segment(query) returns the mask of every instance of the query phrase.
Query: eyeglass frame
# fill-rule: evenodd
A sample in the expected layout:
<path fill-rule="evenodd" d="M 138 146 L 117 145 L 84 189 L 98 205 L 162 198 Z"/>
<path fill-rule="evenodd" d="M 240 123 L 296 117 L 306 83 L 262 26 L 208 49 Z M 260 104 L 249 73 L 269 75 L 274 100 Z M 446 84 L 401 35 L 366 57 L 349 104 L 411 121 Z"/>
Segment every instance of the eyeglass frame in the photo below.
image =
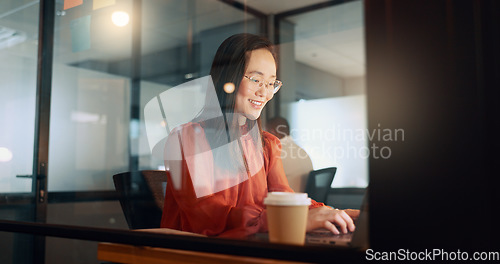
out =
<path fill-rule="evenodd" d="M 264 81 L 260 82 L 259 80 L 251 79 L 256 77 L 254 76 L 249 77 L 246 75 L 243 76 L 248 79 L 258 86 L 258 87 L 262 87 L 262 85 L 265 85 L 267 90 L 269 85 L 270 84 L 263 84 L 265 83 Z M 282 86 L 283 85 L 282 81 L 278 80 L 274 80 L 274 83 L 278 82 L 279 84 L 280 85 L 276 88 L 275 86 L 273 89 L 273 94 L 276 94 Z"/>

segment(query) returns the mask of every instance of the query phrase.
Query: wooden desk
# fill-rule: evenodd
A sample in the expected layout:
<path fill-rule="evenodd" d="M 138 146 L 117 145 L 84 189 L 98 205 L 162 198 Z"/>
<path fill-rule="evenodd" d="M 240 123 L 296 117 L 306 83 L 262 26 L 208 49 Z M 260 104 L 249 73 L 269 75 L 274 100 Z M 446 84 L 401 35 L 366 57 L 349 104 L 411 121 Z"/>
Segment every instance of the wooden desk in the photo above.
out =
<path fill-rule="evenodd" d="M 246 263 L 259 264 L 263 263 L 282 264 L 297 264 L 300 262 L 296 262 L 277 260 L 220 254 L 181 250 L 142 246 L 137 246 L 113 243 L 99 243 L 97 255 L 98 260 L 118 263 L 137 264 L 193 263 L 212 263 L 216 264 L 221 263 Z M 150 232 L 168 234 L 177 234 L 198 236 L 202 235 L 167 229 L 149 229 L 147 230 L 137 230 L 143 232 Z"/>

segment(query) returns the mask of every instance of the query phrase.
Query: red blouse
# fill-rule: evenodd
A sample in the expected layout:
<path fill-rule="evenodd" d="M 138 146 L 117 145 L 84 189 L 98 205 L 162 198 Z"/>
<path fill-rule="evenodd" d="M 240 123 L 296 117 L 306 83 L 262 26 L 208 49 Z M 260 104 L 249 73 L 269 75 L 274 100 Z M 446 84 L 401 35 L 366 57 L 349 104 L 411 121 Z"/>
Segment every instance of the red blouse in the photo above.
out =
<path fill-rule="evenodd" d="M 174 129 L 167 140 L 166 151 L 166 165 L 169 170 L 161 227 L 203 234 L 210 236 L 233 237 L 243 237 L 259 232 L 268 232 L 266 210 L 263 201 L 269 191 L 294 192 L 289 186 L 280 158 L 281 146 L 278 138 L 267 132 L 263 132 L 264 146 L 259 152 L 259 147 L 248 134 L 241 136 L 241 148 L 247 164 L 246 169 L 238 173 L 233 170 L 230 175 L 214 163 L 214 151 L 210 148 L 203 129 L 198 123 L 189 123 L 178 129 Z M 311 209 L 325 205 L 312 200 Z"/>

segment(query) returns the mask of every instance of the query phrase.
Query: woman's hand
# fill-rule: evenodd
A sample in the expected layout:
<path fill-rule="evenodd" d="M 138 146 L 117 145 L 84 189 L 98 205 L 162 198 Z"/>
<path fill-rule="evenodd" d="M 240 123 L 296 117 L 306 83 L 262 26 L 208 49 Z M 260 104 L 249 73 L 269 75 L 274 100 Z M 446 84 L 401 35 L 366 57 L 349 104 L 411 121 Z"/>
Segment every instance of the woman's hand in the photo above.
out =
<path fill-rule="evenodd" d="M 350 209 L 344 210 L 333 209 L 327 206 L 321 206 L 321 207 L 310 209 L 308 214 L 307 231 L 311 231 L 315 229 L 322 228 L 329 230 L 335 234 L 354 232 L 355 228 L 353 219 L 356 219 L 359 215 L 360 210 L 354 210 Z"/>

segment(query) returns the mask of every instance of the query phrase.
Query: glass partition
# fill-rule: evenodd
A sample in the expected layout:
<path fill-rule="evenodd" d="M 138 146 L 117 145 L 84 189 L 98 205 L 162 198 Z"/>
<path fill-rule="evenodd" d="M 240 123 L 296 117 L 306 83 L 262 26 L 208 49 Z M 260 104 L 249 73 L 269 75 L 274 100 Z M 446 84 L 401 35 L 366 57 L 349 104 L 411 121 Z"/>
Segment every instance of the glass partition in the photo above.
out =
<path fill-rule="evenodd" d="M 38 4 L 28 1 L 7 1 L 0 4 L 0 76 L 1 80 L 0 89 L 1 94 L 0 101 L 0 126 L 2 130 L 0 134 L 0 193 L 20 193 L 31 192 L 31 181 L 29 176 L 32 175 L 35 113 L 37 51 L 38 47 L 37 39 L 38 29 Z"/>
<path fill-rule="evenodd" d="M 214 54 L 220 43 L 230 35 L 243 32 L 259 33 L 261 21 L 255 16 L 220 1 L 185 0 L 157 1 L 118 0 L 114 1 L 73 2 L 69 1 L 56 2 L 51 112 L 48 192 L 53 198 L 47 207 L 47 223 L 118 229 L 127 229 L 136 227 L 127 221 L 119 201 L 120 196 L 115 191 L 113 175 L 132 171 L 165 170 L 163 157 L 153 157 L 147 135 L 144 112 L 147 103 L 172 87 L 208 75 Z M 50 257 L 63 248 L 68 252 L 85 249 L 90 257 L 96 248 L 87 246 L 86 240 L 65 244 L 61 238 L 47 238 L 47 252 Z M 141 189 L 140 176 L 132 176 L 131 192 Z M 191 98 L 185 96 L 177 103 L 188 107 Z M 74 255 L 61 255 L 71 262 Z"/>
<path fill-rule="evenodd" d="M 107 6 L 97 6 L 85 3 L 65 10 L 62 4 L 57 7 L 54 58 L 50 159 L 54 163 L 50 168 L 49 192 L 72 191 L 114 190 L 112 175 L 135 168 L 143 169 L 163 169 L 163 160 L 155 160 L 151 155 L 145 130 L 143 112 L 145 104 L 151 99 L 169 88 L 195 78 L 207 75 L 216 49 L 222 40 L 233 33 L 246 31 L 257 33 L 259 21 L 241 11 L 218 1 L 141 1 L 140 12 L 133 8 L 134 1 L 123 0 Z M 117 12 L 122 12 L 131 22 L 122 26 L 114 24 L 112 17 Z M 140 30 L 132 34 L 132 22 L 140 19 Z M 140 72 L 139 76 L 134 76 L 134 71 Z M 135 43 L 132 38 L 140 38 Z M 129 164 L 133 159 L 137 164 Z"/>
<path fill-rule="evenodd" d="M 23 199 L 28 207 L 12 213 L 7 206 L 0 209 L 0 218 L 4 220 L 33 221 L 35 212 L 42 213 L 47 225 L 65 225 L 69 234 L 81 227 L 107 229 L 111 233 L 135 228 L 124 209 L 123 198 L 113 177 L 130 171 L 132 202 L 143 203 L 143 191 L 150 192 L 159 186 L 162 204 L 167 186 L 164 181 L 153 187 L 143 180 L 144 174 L 134 173 L 140 171 L 165 174 L 165 156 L 155 154 L 155 141 L 148 122 L 148 107 L 163 100 L 156 114 L 165 120 L 153 123 L 158 128 L 171 133 L 178 124 L 164 115 L 189 121 L 199 113 L 195 105 L 206 103 L 205 99 L 191 86 L 176 95 L 178 89 L 208 78 L 215 52 L 224 39 L 238 33 L 251 33 L 266 36 L 274 14 L 279 27 L 269 30 L 275 33 L 279 60 L 277 76 L 284 84 L 262 115 L 263 129 L 267 119 L 276 114 L 287 118 L 291 126 L 291 137 L 310 155 L 313 168 L 338 167 L 338 172 L 332 187 L 367 187 L 367 157 L 364 70 L 362 4 L 358 1 L 326 6 L 312 11 L 295 11 L 292 16 L 285 12 L 300 6 L 283 2 L 283 7 L 265 5 L 247 6 L 245 1 L 177 0 L 154 0 L 68 1 L 54 1 L 53 64 L 51 77 L 50 110 L 50 128 L 46 207 L 34 208 L 31 177 L 33 168 L 35 121 L 40 114 L 35 108 L 37 71 L 38 47 L 38 1 L 10 1 L 0 4 L 0 62 L 2 81 L 0 85 L 0 125 L 5 128 L 0 134 L 0 202 L 9 206 L 14 204 L 12 199 Z M 98 263 L 95 257 L 97 243 L 84 240 L 48 237 L 33 244 L 30 236 L 26 240 L 45 252 L 45 262 Z M 253 173 L 268 165 L 245 157 L 241 160 L 231 152 L 241 146 L 220 151 L 219 163 L 224 165 L 227 159 L 238 159 L 240 167 Z M 15 252 L 0 256 L 0 262 L 15 263 L 24 256 Z M 25 240 L 11 237 L 13 247 L 24 249 L 18 245 Z M 249 133 L 263 133 L 254 126 L 247 128 Z M 204 121 L 221 115 L 208 115 Z M 180 117 L 189 112 L 193 117 Z"/>
<path fill-rule="evenodd" d="M 280 75 L 286 85 L 280 92 L 280 115 L 289 121 L 290 127 L 289 137 L 306 151 L 312 162 L 313 169 L 317 170 L 329 167 L 336 167 L 337 171 L 331 186 L 335 188 L 365 188 L 368 183 L 368 160 L 371 155 L 387 155 L 375 146 L 368 147 L 368 138 L 365 84 L 365 68 L 363 14 L 362 1 L 352 1 L 311 11 L 309 10 L 279 17 L 278 33 L 280 53 Z"/>
<path fill-rule="evenodd" d="M 33 221 L 35 216 L 34 193 L 32 189 L 36 103 L 38 32 L 38 26 L 39 6 L 38 1 L 8 1 L 0 2 L 0 160 L 0 220 L 27 221 Z M 22 253 L 33 250 L 33 236 L 15 233 L 0 232 L 0 263 L 25 263 L 32 260 L 32 255 Z"/>

